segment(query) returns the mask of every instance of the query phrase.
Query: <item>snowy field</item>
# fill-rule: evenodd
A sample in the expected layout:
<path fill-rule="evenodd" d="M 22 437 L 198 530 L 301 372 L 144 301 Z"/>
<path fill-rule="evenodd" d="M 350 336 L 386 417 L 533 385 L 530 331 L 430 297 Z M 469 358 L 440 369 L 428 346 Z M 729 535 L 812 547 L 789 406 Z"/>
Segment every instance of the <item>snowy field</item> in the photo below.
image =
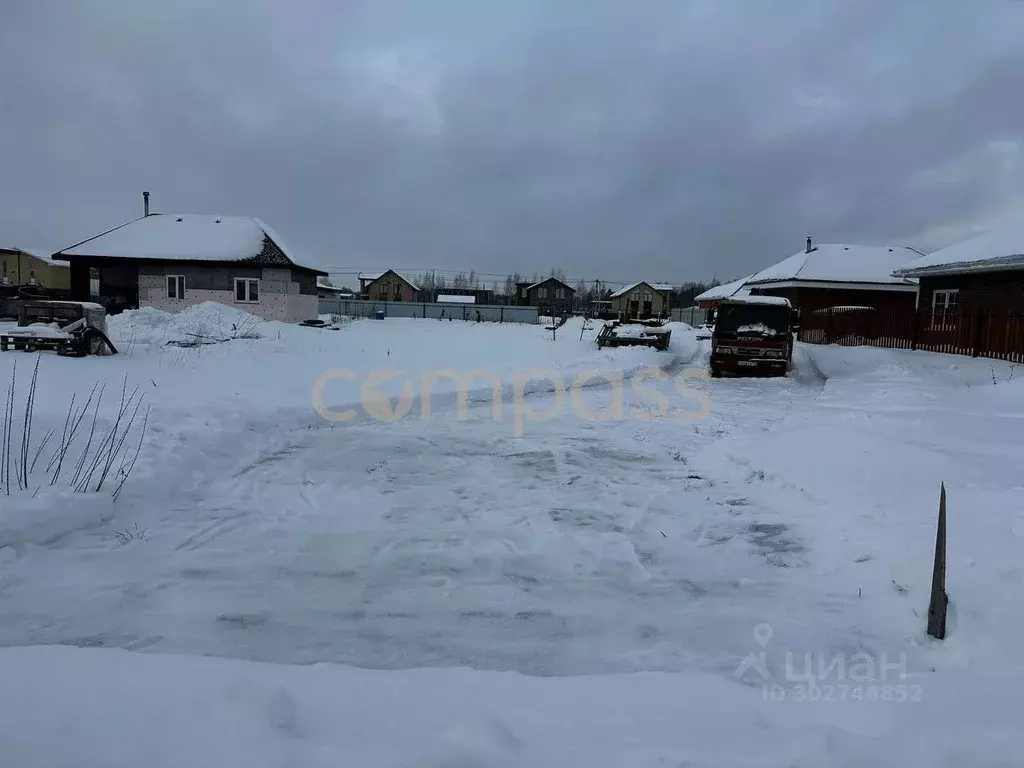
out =
<path fill-rule="evenodd" d="M 797 345 L 795 371 L 783 380 L 712 380 L 705 375 L 708 346 L 684 325 L 672 325 L 672 350 L 596 349 L 597 324 L 572 320 L 553 335 L 542 327 L 401 319 L 349 321 L 332 330 L 263 323 L 227 307 L 205 305 L 174 317 L 148 309 L 110 318 L 118 356 L 67 359 L 41 354 L 30 449 L 55 430 L 26 484 L 0 503 L 0 765 L 479 766 L 685 766 L 1024 765 L 1020 755 L 1024 560 L 1024 371 L 997 362 L 906 351 Z M 96 435 L 114 422 L 124 382 L 149 408 L 142 448 L 120 492 L 73 493 L 69 469 L 52 485 L 47 458 L 62 434 L 72 393 L 81 405 L 95 383 L 106 384 Z M 924 635 L 939 484 L 944 480 L 949 496 L 950 636 L 939 644 Z M 16 454 L 34 354 L 0 354 L 0 377 L 10 382 L 17 361 L 14 436 Z M 134 455 L 143 415 L 130 428 L 112 476 Z M 166 342 L 191 339 L 217 342 L 182 348 Z"/>

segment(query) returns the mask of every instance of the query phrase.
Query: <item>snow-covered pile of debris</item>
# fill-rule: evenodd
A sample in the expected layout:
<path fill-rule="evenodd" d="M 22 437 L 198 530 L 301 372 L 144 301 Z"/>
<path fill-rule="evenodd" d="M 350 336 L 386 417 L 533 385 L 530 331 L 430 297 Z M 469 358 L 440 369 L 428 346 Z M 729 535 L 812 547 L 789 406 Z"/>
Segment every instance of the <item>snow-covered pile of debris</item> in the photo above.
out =
<path fill-rule="evenodd" d="M 187 342 L 197 340 L 211 342 L 242 338 L 259 338 L 261 327 L 267 322 L 243 310 L 215 302 L 204 302 L 173 313 L 149 307 L 126 311 L 112 317 L 109 322 L 111 337 L 125 343 L 136 343 L 164 345 L 170 342 Z"/>

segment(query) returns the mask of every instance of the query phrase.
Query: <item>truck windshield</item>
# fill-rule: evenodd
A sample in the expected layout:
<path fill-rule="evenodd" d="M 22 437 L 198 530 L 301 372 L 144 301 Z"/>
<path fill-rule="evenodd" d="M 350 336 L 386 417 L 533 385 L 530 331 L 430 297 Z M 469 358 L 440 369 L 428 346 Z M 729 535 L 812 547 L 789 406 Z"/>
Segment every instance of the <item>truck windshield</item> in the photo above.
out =
<path fill-rule="evenodd" d="M 758 334 L 768 336 L 783 335 L 789 332 L 790 324 L 790 311 L 786 307 L 766 305 L 752 305 L 724 305 L 719 308 L 715 328 L 715 333 L 741 333 Z"/>

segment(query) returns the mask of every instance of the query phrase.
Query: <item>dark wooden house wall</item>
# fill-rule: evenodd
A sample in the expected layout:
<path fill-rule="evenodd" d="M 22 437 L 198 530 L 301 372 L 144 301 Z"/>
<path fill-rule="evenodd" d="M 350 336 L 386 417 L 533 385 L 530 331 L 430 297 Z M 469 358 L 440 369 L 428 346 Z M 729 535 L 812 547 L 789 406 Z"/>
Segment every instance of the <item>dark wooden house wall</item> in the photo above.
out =
<path fill-rule="evenodd" d="M 837 306 L 867 306 L 882 309 L 901 309 L 913 312 L 916 304 L 916 293 L 911 291 L 901 291 L 831 288 L 813 288 L 803 287 L 773 288 L 765 286 L 751 289 L 751 294 L 786 297 L 795 308 L 810 311 Z"/>
<path fill-rule="evenodd" d="M 920 308 L 925 311 L 933 306 L 933 294 L 935 290 L 958 289 L 958 311 L 969 312 L 980 309 L 1001 312 L 1024 313 L 1024 270 L 1019 271 L 985 272 L 927 277 L 920 278 Z"/>

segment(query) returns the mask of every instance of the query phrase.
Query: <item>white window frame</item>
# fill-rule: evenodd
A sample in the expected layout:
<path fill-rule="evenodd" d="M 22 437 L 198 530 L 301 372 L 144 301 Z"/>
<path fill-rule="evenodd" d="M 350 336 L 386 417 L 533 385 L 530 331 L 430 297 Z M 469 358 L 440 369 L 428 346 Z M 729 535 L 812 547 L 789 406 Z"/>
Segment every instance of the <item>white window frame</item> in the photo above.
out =
<path fill-rule="evenodd" d="M 175 275 L 167 274 L 165 282 L 165 293 L 167 299 L 185 299 L 185 279 L 184 275 Z M 171 295 L 172 280 L 175 291 L 175 295 Z"/>
<path fill-rule="evenodd" d="M 634 290 L 631 294 L 631 301 L 639 301 L 639 291 Z"/>
<path fill-rule="evenodd" d="M 236 277 L 234 280 L 234 299 L 235 303 L 250 303 L 254 304 L 258 303 L 262 294 L 260 282 L 260 278 L 252 278 Z M 242 300 L 238 298 L 240 282 L 245 286 L 244 294 L 246 298 Z M 252 286 L 254 283 L 256 287 L 256 299 L 252 299 Z"/>
<path fill-rule="evenodd" d="M 959 289 L 939 289 L 932 292 L 932 312 L 931 329 L 936 330 L 953 330 L 955 326 L 955 312 L 959 305 L 958 297 Z M 953 312 L 949 312 L 952 306 Z"/>
<path fill-rule="evenodd" d="M 528 296 L 528 288 L 526 287 L 522 287 L 521 290 L 521 297 L 523 298 L 527 298 Z"/>
<path fill-rule="evenodd" d="M 538 299 L 546 299 L 548 294 L 548 287 L 542 287 L 538 289 Z"/>
<path fill-rule="evenodd" d="M 563 299 L 564 297 L 564 289 L 559 287 L 555 289 L 555 298 L 558 299 Z"/>

